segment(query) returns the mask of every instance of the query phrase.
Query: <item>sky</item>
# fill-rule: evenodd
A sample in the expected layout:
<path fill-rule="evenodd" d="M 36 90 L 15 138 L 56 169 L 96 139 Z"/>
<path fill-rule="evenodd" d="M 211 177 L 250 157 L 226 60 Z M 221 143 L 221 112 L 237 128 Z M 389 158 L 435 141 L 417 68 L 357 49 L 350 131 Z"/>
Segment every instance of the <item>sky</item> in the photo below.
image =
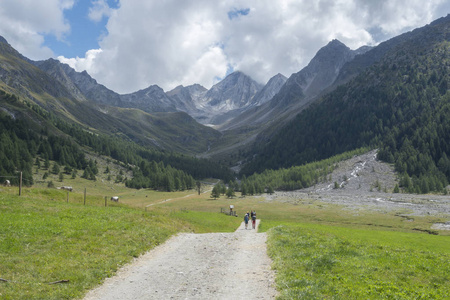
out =
<path fill-rule="evenodd" d="M 365 45 L 374 45 L 400 34 L 425 25 L 450 13 L 450 0 L 234 0 L 0 0 L 0 34 L 20 53 L 33 60 L 57 59 L 80 72 L 85 70 L 100 83 L 121 94 L 134 92 L 155 84 L 168 91 L 179 85 L 187 86 L 197 83 L 209 88 L 232 72 L 241 71 L 263 84 L 279 72 L 288 77 L 304 68 L 319 49 L 333 39 L 338 39 L 352 49 Z"/>

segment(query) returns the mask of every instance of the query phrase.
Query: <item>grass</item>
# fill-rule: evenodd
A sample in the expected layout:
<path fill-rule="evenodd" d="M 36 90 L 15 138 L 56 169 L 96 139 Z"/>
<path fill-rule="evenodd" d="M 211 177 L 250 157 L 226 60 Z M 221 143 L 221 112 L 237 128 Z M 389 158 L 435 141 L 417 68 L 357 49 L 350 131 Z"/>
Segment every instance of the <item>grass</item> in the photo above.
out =
<path fill-rule="evenodd" d="M 0 277 L 9 281 L 0 283 L 0 299 L 70 299 L 79 298 L 105 278 L 113 275 L 119 267 L 161 243 L 176 232 L 227 232 L 236 230 L 246 211 L 256 210 L 258 218 L 262 219 L 260 230 L 269 233 L 268 247 L 277 273 L 277 284 L 281 299 L 406 299 L 443 299 L 448 292 L 449 250 L 449 232 L 439 231 L 436 237 L 416 230 L 429 230 L 432 223 L 446 221 L 432 216 L 407 219 L 400 216 L 408 212 L 378 212 L 346 210 L 339 206 L 305 199 L 290 199 L 276 202 L 266 201 L 264 196 L 228 199 L 223 196 L 216 200 L 211 199 L 208 186 L 200 196 L 193 190 L 171 193 L 128 189 L 121 184 L 115 184 L 98 175 L 98 181 L 88 181 L 80 178 L 66 179 L 61 183 L 50 176 L 56 186 L 69 185 L 75 187 L 73 192 L 44 188 L 47 183 L 38 183 L 39 188 L 25 188 L 21 197 L 17 197 L 17 188 L 0 188 Z M 234 218 L 219 213 L 221 208 L 228 209 L 232 203 L 240 217 Z M 107 208 L 104 201 L 113 195 L 121 197 L 119 203 L 107 202 Z M 51 285 L 47 283 L 65 279 L 69 282 Z M 100 175 L 107 164 L 99 160 Z M 84 205 L 84 188 L 88 191 L 86 205 Z M 119 171 L 109 166 L 113 173 Z"/>
<path fill-rule="evenodd" d="M 86 206 L 77 201 L 66 203 L 66 191 L 51 189 L 28 189 L 19 197 L 15 189 L 2 189 L 0 196 L 0 276 L 8 282 L 0 282 L 0 299 L 72 299 L 81 297 L 105 278 L 113 275 L 118 268 L 143 253 L 162 243 L 174 233 L 182 231 L 193 232 L 232 231 L 237 227 L 233 219 L 218 213 L 208 213 L 159 209 L 145 211 L 141 209 L 131 208 L 123 204 L 115 204 L 103 207 L 103 196 L 92 197 Z M 48 284 L 66 279 L 68 283 Z M 82 195 L 70 194 L 71 197 L 80 198 Z"/>
<path fill-rule="evenodd" d="M 273 228 L 269 235 L 269 254 L 275 262 L 273 266 L 277 271 L 276 285 L 281 292 L 279 299 L 445 299 L 450 293 L 449 278 L 450 259 L 449 250 L 450 242 L 448 237 L 411 233 L 353 229 L 311 224 L 288 224 Z"/>
<path fill-rule="evenodd" d="M 191 229 L 197 233 L 220 232 L 229 232 L 234 231 L 240 226 L 241 220 L 236 218 L 230 217 L 223 214 L 217 213 L 210 213 L 200 212 L 185 210 L 180 211 L 175 211 L 169 214 L 171 218 L 179 219 L 185 221 L 193 227 L 189 229 Z"/>
<path fill-rule="evenodd" d="M 382 212 L 346 210 L 339 206 L 315 201 L 301 199 L 283 203 L 265 201 L 265 197 L 253 197 L 229 199 L 222 197 L 217 200 L 211 200 L 208 194 L 177 199 L 161 204 L 162 207 L 173 209 L 184 207 L 204 211 L 212 211 L 233 204 L 241 217 L 246 210 L 255 209 L 262 220 L 260 230 L 269 232 L 268 248 L 277 273 L 276 285 L 280 293 L 279 299 L 445 299 L 450 292 L 448 271 L 450 266 L 450 239 L 448 231 L 433 231 L 429 229 L 432 223 L 446 221 L 441 218 L 431 216 L 425 217 L 404 218 L 405 211 Z M 426 230 L 440 235 L 427 234 Z"/>

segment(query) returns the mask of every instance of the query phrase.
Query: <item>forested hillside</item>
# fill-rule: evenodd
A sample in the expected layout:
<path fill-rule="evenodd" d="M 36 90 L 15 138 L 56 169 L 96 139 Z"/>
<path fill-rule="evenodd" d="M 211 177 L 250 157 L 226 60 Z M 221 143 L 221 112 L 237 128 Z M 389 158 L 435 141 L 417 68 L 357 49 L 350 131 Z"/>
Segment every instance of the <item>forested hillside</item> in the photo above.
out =
<path fill-rule="evenodd" d="M 233 176 L 228 169 L 216 163 L 187 156 L 145 148 L 123 138 L 95 134 L 76 124 L 64 121 L 35 104 L 20 101 L 18 97 L 0 90 L 0 99 L 4 108 L 0 112 L 0 175 L 11 179 L 13 185 L 18 183 L 18 172 L 23 172 L 24 184 L 33 185 L 32 170 L 33 166 L 40 167 L 40 161 L 44 162 L 43 167 L 50 171 L 50 160 L 67 174 L 72 174 L 77 170 L 83 170 L 83 175 L 86 179 L 95 180 L 95 176 L 98 171 L 94 162 L 85 158 L 86 151 L 109 157 L 132 170 L 134 177 L 126 182 L 129 187 L 140 188 L 144 187 L 170 191 L 194 187 L 194 179 L 209 177 L 221 178 L 229 181 Z M 152 166 L 152 172 L 148 173 L 148 166 Z"/>
<path fill-rule="evenodd" d="M 441 191 L 450 179 L 450 162 L 448 158 L 450 151 L 450 94 L 449 90 L 450 50 L 450 18 L 446 17 L 418 31 L 413 39 L 407 40 L 387 53 L 382 60 L 365 71 L 348 83 L 339 87 L 299 115 L 266 145 L 259 148 L 255 157 L 243 168 L 242 173 L 248 175 L 268 169 L 275 169 L 289 167 L 327 158 L 340 153 L 362 147 L 380 148 L 379 158 L 388 162 L 395 163 L 396 169 L 401 175 L 401 183 L 404 189 L 411 192 L 425 193 L 431 191 Z"/>

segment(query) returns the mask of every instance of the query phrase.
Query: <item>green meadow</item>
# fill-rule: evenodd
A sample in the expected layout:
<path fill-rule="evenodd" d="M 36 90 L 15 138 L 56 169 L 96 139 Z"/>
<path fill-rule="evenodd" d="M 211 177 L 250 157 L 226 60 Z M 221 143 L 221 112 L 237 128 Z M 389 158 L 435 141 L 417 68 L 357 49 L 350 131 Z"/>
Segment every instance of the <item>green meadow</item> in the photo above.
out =
<path fill-rule="evenodd" d="M 450 273 L 449 237 L 390 231 L 336 227 L 313 224 L 278 225 L 269 232 L 269 254 L 274 262 L 273 267 L 277 272 L 277 286 L 281 293 L 278 299 L 447 299 L 450 294 Z"/>
<path fill-rule="evenodd" d="M 145 190 L 133 190 L 101 180 L 94 183 L 75 178 L 61 185 L 73 185 L 75 189 L 71 192 L 46 187 L 24 188 L 20 197 L 16 187 L 0 188 L 0 299 L 80 299 L 88 291 L 116 272 L 120 267 L 165 241 L 177 232 L 232 232 L 239 226 L 246 211 L 255 210 L 262 221 L 260 229 L 268 233 L 268 250 L 277 273 L 276 286 L 280 293 L 279 299 L 445 299 L 450 293 L 450 239 L 448 231 L 434 231 L 438 235 L 426 234 L 432 224 L 443 220 L 430 216 L 407 221 L 394 213 L 358 212 L 358 214 L 335 205 L 301 199 L 295 203 L 269 202 L 263 196 L 227 199 L 224 195 L 214 201 L 210 196 L 211 186 L 204 185 L 201 195 L 194 191 L 167 193 Z M 227 210 L 232 203 L 239 217 L 231 217 L 220 213 L 221 208 Z M 120 203 L 110 202 L 109 196 L 120 196 Z M 83 190 L 86 189 L 86 206 Z"/>

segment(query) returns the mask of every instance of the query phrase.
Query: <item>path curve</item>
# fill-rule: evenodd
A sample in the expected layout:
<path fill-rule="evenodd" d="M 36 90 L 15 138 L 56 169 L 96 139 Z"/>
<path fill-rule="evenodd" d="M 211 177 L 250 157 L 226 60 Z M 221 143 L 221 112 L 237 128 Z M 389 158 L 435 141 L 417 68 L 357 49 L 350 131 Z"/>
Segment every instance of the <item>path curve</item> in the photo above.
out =
<path fill-rule="evenodd" d="M 138 258 L 133 262 L 119 270 L 116 276 L 106 279 L 102 285 L 88 293 L 83 300 L 147 299 L 274 299 L 277 293 L 274 287 L 274 272 L 270 269 L 271 261 L 266 252 L 266 241 L 267 237 L 265 233 L 257 233 L 257 230 L 245 229 L 243 224 L 233 233 L 217 233 L 197 234 L 185 233 L 174 236 L 166 242 Z"/>

